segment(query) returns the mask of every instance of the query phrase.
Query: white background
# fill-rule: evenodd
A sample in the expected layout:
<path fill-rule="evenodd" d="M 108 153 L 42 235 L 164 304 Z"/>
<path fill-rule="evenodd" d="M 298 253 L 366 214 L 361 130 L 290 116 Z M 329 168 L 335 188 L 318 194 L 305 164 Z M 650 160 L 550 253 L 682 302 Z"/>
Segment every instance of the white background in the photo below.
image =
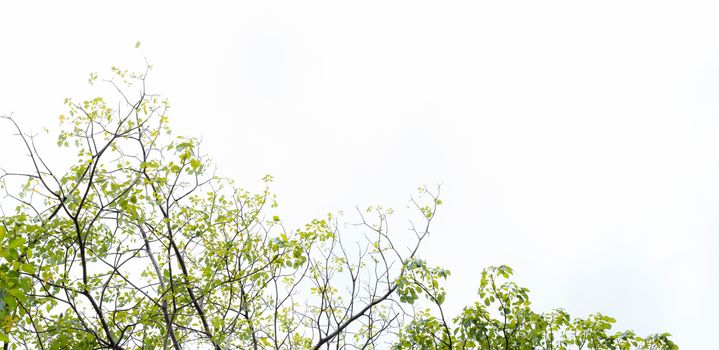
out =
<path fill-rule="evenodd" d="M 670 331 L 683 349 L 711 349 L 719 304 L 711 295 L 719 295 L 719 136 L 719 9 L 711 2 L 618 1 L 434 2 L 288 2 L 196 3 L 136 1 L 63 3 L 7 1 L 0 4 L 0 113 L 12 113 L 29 130 L 55 129 L 64 97 L 85 97 L 89 72 L 109 73 L 109 66 L 139 67 L 144 53 L 157 68 L 150 79 L 151 87 L 173 101 L 171 118 L 175 132 L 204 138 L 205 151 L 215 159 L 221 173 L 249 187 L 258 186 L 264 173 L 273 173 L 283 215 L 294 227 L 325 212 L 375 204 L 403 208 L 418 185 L 444 183 L 444 202 L 423 257 L 454 272 L 448 283 L 451 310 L 473 301 L 480 269 L 488 265 L 507 263 L 516 269 L 518 282 L 530 288 L 537 310 L 563 307 L 576 317 L 599 311 L 618 318 L 618 328 L 633 328 L 639 333 Z M 7 123 L 0 125 L 0 166 L 8 168 L 20 163 L 19 145 Z M 132 48 L 137 39 L 143 43 L 141 52 Z"/>

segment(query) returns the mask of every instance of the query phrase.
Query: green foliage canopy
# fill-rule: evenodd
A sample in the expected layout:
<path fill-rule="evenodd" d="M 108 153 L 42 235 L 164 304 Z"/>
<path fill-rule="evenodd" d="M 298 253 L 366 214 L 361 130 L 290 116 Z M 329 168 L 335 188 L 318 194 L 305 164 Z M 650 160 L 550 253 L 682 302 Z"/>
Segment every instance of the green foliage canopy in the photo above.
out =
<path fill-rule="evenodd" d="M 33 137 L 24 133 L 12 117 L 2 117 L 16 130 L 32 166 L 25 172 L 2 171 L 0 183 L 5 194 L 0 222 L 0 341 L 6 349 L 331 349 L 677 349 L 666 333 L 641 338 L 630 332 L 611 332 L 612 318 L 601 314 L 572 319 L 563 309 L 540 314 L 530 309 L 528 290 L 508 280 L 513 270 L 505 266 L 485 268 L 479 283 L 479 300 L 450 320 L 443 309 L 447 295 L 441 284 L 450 272 L 429 265 L 417 255 L 440 205 L 439 190 L 422 189 L 410 202 L 418 214 L 408 230 L 409 244 L 401 248 L 390 229 L 391 210 L 376 206 L 357 213 L 362 239 L 348 238 L 355 230 L 336 214 L 313 220 L 300 229 L 287 230 L 277 212 L 275 196 L 267 189 L 272 177 L 264 177 L 265 189 L 255 194 L 237 187 L 232 181 L 215 175 L 196 138 L 171 135 L 168 116 L 169 103 L 146 91 L 147 70 L 138 74 L 113 67 L 113 76 L 102 82 L 116 92 L 110 100 L 100 97 L 78 102 L 66 99 L 67 112 L 61 115 L 57 146 L 77 160 L 65 170 L 52 169 L 37 149 Z M 90 82 L 95 85 L 99 75 L 91 74 Z"/>

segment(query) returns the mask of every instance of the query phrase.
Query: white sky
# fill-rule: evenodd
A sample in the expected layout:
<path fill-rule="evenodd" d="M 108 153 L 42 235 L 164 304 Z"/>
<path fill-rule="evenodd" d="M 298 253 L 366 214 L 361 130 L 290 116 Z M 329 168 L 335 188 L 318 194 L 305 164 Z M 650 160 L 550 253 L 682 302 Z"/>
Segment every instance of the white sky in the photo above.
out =
<path fill-rule="evenodd" d="M 0 4 L 0 113 L 12 112 L 25 127 L 36 131 L 56 125 L 64 97 L 84 96 L 89 72 L 108 72 L 110 66 L 137 67 L 141 55 L 131 47 L 140 39 L 144 52 L 157 67 L 151 79 L 152 88 L 172 100 L 175 133 L 204 137 L 206 151 L 219 163 L 221 173 L 251 187 L 266 173 L 272 173 L 285 217 L 295 225 L 326 212 L 374 204 L 401 207 L 420 184 L 444 183 L 444 202 L 424 257 L 451 270 L 449 306 L 455 310 L 474 300 L 479 271 L 486 265 L 506 263 L 515 268 L 519 282 L 531 289 L 535 305 L 540 311 L 561 306 L 579 317 L 598 310 L 618 318 L 618 328 L 632 328 L 641 333 L 670 331 L 683 349 L 705 349 L 710 346 L 719 304 L 711 295 L 719 295 L 719 136 L 719 7 L 713 2 L 616 1 L 436 2 L 263 2 L 183 4 L 178 2 L 83 2 L 78 4 L 7 1 Z M 0 164 L 5 167 L 16 161 L 17 140 L 9 140 L 8 124 L 0 128 Z"/>

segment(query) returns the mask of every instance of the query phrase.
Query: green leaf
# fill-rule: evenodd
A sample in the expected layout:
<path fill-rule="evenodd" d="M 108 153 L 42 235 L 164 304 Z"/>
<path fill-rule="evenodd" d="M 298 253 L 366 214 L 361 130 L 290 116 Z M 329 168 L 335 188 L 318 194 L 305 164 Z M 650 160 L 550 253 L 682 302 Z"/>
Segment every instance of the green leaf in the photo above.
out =
<path fill-rule="evenodd" d="M 25 272 L 30 274 L 34 274 L 36 270 L 35 271 L 35 266 L 32 264 L 26 263 L 21 266 L 21 270 Z"/>
<path fill-rule="evenodd" d="M 10 289 L 6 291 L 9 293 L 7 294 L 9 294 L 17 299 L 21 302 L 23 303 L 26 301 L 27 297 L 25 293 L 18 289 Z"/>
<path fill-rule="evenodd" d="M 1 332 L 0 333 L 0 341 L 2 341 L 7 343 L 11 342 L 10 341 L 9 337 L 5 334 Z"/>
<path fill-rule="evenodd" d="M 193 170 L 198 168 L 200 165 L 201 164 L 199 159 L 191 159 L 190 162 L 190 164 Z"/>
<path fill-rule="evenodd" d="M 25 238 L 21 237 L 18 237 L 10 242 L 8 246 L 9 249 L 13 249 L 17 248 L 21 246 L 25 243 Z"/>

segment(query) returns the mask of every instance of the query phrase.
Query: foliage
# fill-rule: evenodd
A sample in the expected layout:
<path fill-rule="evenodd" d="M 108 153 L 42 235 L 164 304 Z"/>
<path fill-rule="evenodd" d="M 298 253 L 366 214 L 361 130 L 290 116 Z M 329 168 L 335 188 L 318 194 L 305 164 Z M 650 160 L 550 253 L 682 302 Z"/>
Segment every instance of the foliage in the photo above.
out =
<path fill-rule="evenodd" d="M 566 311 L 559 309 L 546 313 L 537 313 L 531 310 L 527 289 L 519 286 L 508 280 L 513 271 L 510 267 L 504 266 L 490 267 L 483 271 L 478 292 L 480 299 L 472 305 L 464 308 L 460 315 L 449 322 L 444 318 L 441 299 L 437 298 L 435 292 L 427 290 L 425 295 L 431 300 L 440 311 L 440 317 L 433 316 L 428 310 L 417 315 L 400 333 L 399 341 L 394 345 L 393 349 L 515 349 L 519 350 L 552 349 L 562 350 L 569 349 L 640 349 L 645 350 L 678 349 L 667 333 L 640 338 L 630 331 L 611 333 L 613 318 L 599 313 L 591 315 L 587 319 L 576 318 L 572 319 Z"/>
<path fill-rule="evenodd" d="M 440 204 L 439 192 L 424 188 L 410 202 L 417 210 L 419 219 L 411 221 L 409 239 L 399 240 L 389 233 L 391 210 L 375 207 L 357 213 L 360 223 L 351 227 L 337 214 L 315 219 L 299 229 L 287 230 L 275 209 L 277 202 L 268 188 L 272 176 L 264 177 L 265 189 L 255 193 L 238 188 L 232 181 L 215 175 L 196 138 L 171 135 L 168 119 L 169 102 L 145 90 L 149 68 L 141 74 L 113 68 L 113 78 L 103 81 L 116 92 L 114 101 L 99 97 L 79 102 L 66 99 L 67 113 L 61 115 L 57 146 L 77 160 L 65 170 L 53 169 L 37 150 L 33 136 L 24 134 L 11 116 L 2 117 L 14 127 L 30 160 L 30 170 L 0 174 L 5 199 L 0 228 L 0 340 L 6 349 L 244 349 L 395 348 L 444 349 L 467 348 L 496 349 L 563 349 L 571 347 L 597 349 L 675 349 L 667 334 L 639 339 L 630 332 L 609 335 L 612 319 L 598 314 L 584 320 L 571 318 L 562 310 L 540 315 L 530 311 L 527 290 L 500 280 L 513 272 L 507 266 L 486 269 L 478 289 L 481 300 L 448 322 L 441 307 L 447 296 L 440 282 L 449 276 L 449 271 L 431 266 L 416 256 Z M 418 306 L 426 301 L 441 313 L 436 317 Z M 91 74 L 90 83 L 98 83 L 98 74 Z M 346 237 L 359 232 L 361 239 Z"/>

